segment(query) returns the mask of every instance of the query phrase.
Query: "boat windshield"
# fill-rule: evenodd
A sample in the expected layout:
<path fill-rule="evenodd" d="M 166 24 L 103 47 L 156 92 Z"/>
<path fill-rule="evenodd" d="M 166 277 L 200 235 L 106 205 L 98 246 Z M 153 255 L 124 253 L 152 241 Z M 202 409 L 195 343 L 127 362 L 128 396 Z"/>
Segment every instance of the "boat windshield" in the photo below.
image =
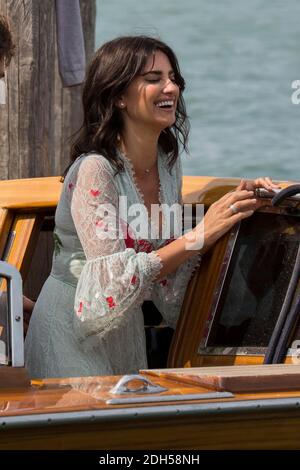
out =
<path fill-rule="evenodd" d="M 208 335 L 205 341 L 205 347 L 211 348 L 234 347 L 256 348 L 260 350 L 267 347 L 283 303 L 293 270 L 300 241 L 300 217 L 285 216 L 259 212 L 242 222 L 231 257 L 223 287 L 217 304 L 213 313 Z"/>

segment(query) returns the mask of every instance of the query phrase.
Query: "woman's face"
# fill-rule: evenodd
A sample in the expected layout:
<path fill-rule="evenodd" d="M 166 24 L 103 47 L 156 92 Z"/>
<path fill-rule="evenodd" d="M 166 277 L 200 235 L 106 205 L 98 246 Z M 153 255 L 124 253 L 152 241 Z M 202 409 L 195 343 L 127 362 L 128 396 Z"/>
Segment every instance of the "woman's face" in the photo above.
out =
<path fill-rule="evenodd" d="M 119 102 L 119 106 L 123 109 L 123 115 L 125 120 L 125 124 L 147 125 L 160 132 L 162 130 L 173 125 L 176 119 L 175 114 L 179 93 L 179 86 L 175 83 L 174 74 L 169 59 L 164 53 L 158 50 L 154 56 L 149 57 L 142 74 L 135 78 L 129 86 Z"/>

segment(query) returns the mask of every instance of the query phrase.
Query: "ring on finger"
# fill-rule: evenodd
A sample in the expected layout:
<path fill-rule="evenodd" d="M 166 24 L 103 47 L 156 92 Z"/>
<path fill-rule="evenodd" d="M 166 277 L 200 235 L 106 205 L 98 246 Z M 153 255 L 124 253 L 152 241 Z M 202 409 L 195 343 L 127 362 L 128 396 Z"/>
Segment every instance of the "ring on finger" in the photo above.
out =
<path fill-rule="evenodd" d="M 229 207 L 229 208 L 232 212 L 233 214 L 237 214 L 239 211 L 236 206 L 235 204 L 231 204 Z"/>

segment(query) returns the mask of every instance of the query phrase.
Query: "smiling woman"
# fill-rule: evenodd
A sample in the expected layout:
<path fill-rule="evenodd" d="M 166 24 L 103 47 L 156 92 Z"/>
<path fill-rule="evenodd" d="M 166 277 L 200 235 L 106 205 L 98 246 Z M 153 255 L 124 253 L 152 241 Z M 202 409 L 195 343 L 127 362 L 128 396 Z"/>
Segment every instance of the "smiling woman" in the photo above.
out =
<path fill-rule="evenodd" d="M 55 237 L 57 249 L 54 254 L 52 271 L 42 290 L 35 307 L 25 344 L 26 364 L 32 377 L 59 377 L 120 374 L 136 372 L 148 366 L 142 307 L 145 301 L 152 301 L 168 326 L 175 329 L 187 286 L 203 252 L 236 223 L 252 214 L 259 204 L 253 197 L 253 189 L 259 185 L 271 190 L 275 186 L 267 179 L 241 183 L 235 192 L 229 193 L 210 207 L 205 217 L 205 232 L 201 222 L 192 230 L 179 236 L 172 232 L 165 233 L 166 212 L 175 204 L 181 204 L 182 171 L 179 155 L 180 145 L 186 148 L 189 127 L 182 93 L 185 85 L 175 54 L 166 44 L 157 39 L 143 36 L 118 38 L 103 45 L 97 52 L 89 67 L 83 91 L 84 121 L 71 150 L 71 163 L 65 174 L 63 191 L 55 215 Z M 145 205 L 144 223 L 149 225 L 149 238 L 143 239 L 134 225 L 135 213 L 131 210 L 138 205 Z M 151 216 L 153 206 L 159 207 L 158 234 Z M 128 213 L 124 214 L 120 201 L 121 196 L 127 198 Z M 113 220 L 107 223 L 107 215 Z"/>
<path fill-rule="evenodd" d="M 179 142 L 187 149 L 186 145 L 189 131 L 189 123 L 187 117 L 182 93 L 185 87 L 185 83 L 180 71 L 177 59 L 173 51 L 164 43 L 156 39 L 142 36 L 117 38 L 105 44 L 97 51 L 89 69 L 83 94 L 83 102 L 85 117 L 84 123 L 74 144 L 71 154 L 72 162 L 80 155 L 91 150 L 105 153 L 106 158 L 110 160 L 115 169 L 122 170 L 123 166 L 117 154 L 120 138 L 128 137 L 126 125 L 134 121 L 135 125 L 139 122 L 140 130 L 144 131 L 146 125 L 146 132 L 143 138 L 148 137 L 149 130 L 148 126 L 154 127 L 153 132 L 154 139 L 147 139 L 151 145 L 145 157 L 151 155 L 152 159 L 157 156 L 157 143 L 168 156 L 171 167 L 179 155 Z M 161 112 L 154 114 L 155 106 L 160 100 L 170 100 L 174 102 L 173 109 L 168 117 Z M 141 146 L 140 139 L 134 138 L 134 145 L 128 143 L 131 159 L 135 158 L 135 162 L 141 164 L 140 152 L 136 145 Z M 136 119 L 138 113 L 141 122 Z"/>

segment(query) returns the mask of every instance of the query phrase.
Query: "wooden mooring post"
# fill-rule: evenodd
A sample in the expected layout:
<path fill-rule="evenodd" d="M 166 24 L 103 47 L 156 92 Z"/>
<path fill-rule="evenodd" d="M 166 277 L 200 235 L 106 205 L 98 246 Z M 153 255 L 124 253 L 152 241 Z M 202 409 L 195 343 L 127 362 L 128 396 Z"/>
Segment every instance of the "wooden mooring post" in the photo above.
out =
<path fill-rule="evenodd" d="M 8 82 L 8 96 L 6 105 L 0 106 L 0 179 L 12 179 L 32 177 L 58 175 L 62 173 L 69 160 L 70 137 L 74 131 L 78 129 L 81 121 L 81 85 L 63 89 L 58 69 L 55 0 L 0 0 L 0 12 L 8 16 L 12 27 L 16 49 L 16 54 L 12 60 L 7 74 Z M 88 61 L 94 49 L 95 18 L 96 12 L 95 0 L 80 0 L 80 4 L 85 42 L 86 56 Z"/>
<path fill-rule="evenodd" d="M 77 130 L 81 123 L 81 85 L 63 88 L 58 68 L 56 13 L 55 0 L 0 0 L 0 12 L 9 18 L 16 46 L 16 52 L 7 71 L 7 85 L 8 93 L 6 105 L 0 105 L 0 180 L 60 175 L 69 163 L 70 136 Z M 23 287 L 25 295 L 35 300 L 51 269 L 53 248 L 53 239 L 52 232 L 45 229 L 41 231 L 37 241 L 28 276 L 23 279 L 24 283 Z M 94 50 L 95 23 L 96 9 L 95 0 L 80 0 L 86 56 L 88 62 Z"/>

